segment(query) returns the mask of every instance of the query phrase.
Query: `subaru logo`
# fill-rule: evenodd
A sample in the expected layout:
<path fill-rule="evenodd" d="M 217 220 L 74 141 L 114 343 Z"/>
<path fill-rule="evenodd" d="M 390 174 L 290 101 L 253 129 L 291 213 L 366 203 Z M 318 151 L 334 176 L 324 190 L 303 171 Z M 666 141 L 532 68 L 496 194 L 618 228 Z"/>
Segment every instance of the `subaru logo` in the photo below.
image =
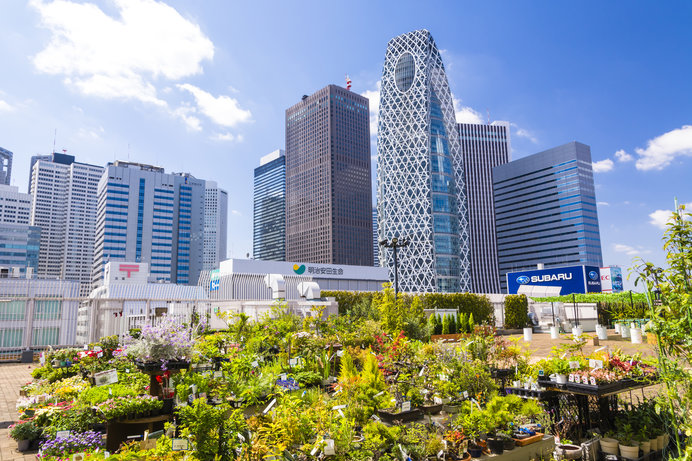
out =
<path fill-rule="evenodd" d="M 590 271 L 588 274 L 589 278 L 594 281 L 598 279 L 599 277 L 598 273 L 594 271 Z"/>
<path fill-rule="evenodd" d="M 530 282 L 530 278 L 527 276 L 523 275 L 516 278 L 517 283 L 522 284 L 526 284 Z"/>

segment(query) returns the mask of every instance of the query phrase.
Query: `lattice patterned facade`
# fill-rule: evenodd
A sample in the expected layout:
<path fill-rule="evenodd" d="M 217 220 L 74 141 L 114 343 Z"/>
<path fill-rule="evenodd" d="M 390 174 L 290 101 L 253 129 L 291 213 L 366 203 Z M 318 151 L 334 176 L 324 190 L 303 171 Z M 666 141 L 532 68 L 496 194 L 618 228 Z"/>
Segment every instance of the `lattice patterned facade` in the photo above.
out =
<path fill-rule="evenodd" d="M 378 216 L 379 238 L 410 237 L 410 246 L 399 250 L 399 286 L 402 291 L 415 292 L 447 292 L 470 291 L 470 263 L 467 206 L 463 166 L 452 98 L 440 54 L 430 33 L 424 29 L 397 36 L 389 42 L 386 53 L 381 86 L 378 134 Z M 392 250 L 380 251 L 380 262 L 393 272 L 393 259 Z"/>

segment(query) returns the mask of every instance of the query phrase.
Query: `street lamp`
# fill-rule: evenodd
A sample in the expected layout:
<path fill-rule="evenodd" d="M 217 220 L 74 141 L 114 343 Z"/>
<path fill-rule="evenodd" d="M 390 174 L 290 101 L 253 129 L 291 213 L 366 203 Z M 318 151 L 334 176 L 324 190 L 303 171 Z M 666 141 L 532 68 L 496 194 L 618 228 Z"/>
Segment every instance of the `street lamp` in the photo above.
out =
<path fill-rule="evenodd" d="M 386 239 L 384 239 L 379 242 L 384 247 L 393 249 L 394 263 L 394 273 L 395 295 L 395 303 L 398 297 L 398 268 L 397 249 L 399 248 L 408 246 L 410 244 L 410 240 L 406 237 L 399 241 L 398 237 L 393 237 L 390 242 Z"/>

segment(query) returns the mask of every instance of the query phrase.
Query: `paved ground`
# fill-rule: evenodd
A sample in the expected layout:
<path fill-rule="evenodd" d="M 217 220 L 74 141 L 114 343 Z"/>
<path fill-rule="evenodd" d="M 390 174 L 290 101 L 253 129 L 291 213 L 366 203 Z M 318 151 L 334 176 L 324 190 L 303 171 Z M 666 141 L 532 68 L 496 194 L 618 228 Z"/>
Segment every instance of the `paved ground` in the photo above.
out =
<path fill-rule="evenodd" d="M 9 437 L 9 431 L 6 427 L 18 420 L 18 415 L 15 408 L 16 402 L 19 396 L 19 390 L 21 386 L 31 381 L 31 371 L 34 367 L 33 365 L 21 364 L 0 364 L 0 461 L 17 460 L 36 460 L 35 453 L 27 454 L 23 454 L 17 451 L 17 445 L 15 441 Z"/>
<path fill-rule="evenodd" d="M 626 354 L 642 353 L 643 356 L 648 356 L 655 355 L 655 345 L 645 343 L 641 344 L 632 344 L 629 338 L 623 339 L 613 330 L 608 330 L 608 340 L 600 340 L 598 346 L 594 346 L 590 339 L 584 349 L 584 353 L 588 354 L 601 347 L 608 346 L 612 350 L 619 349 Z M 561 339 L 551 341 L 550 334 L 533 334 L 533 340 L 527 343 L 523 341 L 523 335 L 513 335 L 508 337 L 513 338 L 520 338 L 519 344 L 526 348 L 532 352 L 532 359 L 536 361 L 547 357 L 550 353 L 553 346 L 572 342 L 571 335 L 561 335 Z M 596 336 L 594 332 L 586 332 L 585 334 L 591 336 Z"/>

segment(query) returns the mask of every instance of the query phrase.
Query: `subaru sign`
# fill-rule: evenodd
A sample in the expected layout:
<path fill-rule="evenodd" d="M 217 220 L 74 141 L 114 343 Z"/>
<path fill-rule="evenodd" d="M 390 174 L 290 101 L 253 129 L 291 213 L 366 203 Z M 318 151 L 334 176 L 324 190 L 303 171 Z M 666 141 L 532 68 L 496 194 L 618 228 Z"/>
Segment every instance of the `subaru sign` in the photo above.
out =
<path fill-rule="evenodd" d="M 556 268 L 536 270 L 530 270 L 506 273 L 508 293 L 513 294 L 517 294 L 520 285 L 561 287 L 561 295 L 576 293 L 597 292 L 601 292 L 601 280 L 599 268 L 590 266 L 569 266 Z"/>

